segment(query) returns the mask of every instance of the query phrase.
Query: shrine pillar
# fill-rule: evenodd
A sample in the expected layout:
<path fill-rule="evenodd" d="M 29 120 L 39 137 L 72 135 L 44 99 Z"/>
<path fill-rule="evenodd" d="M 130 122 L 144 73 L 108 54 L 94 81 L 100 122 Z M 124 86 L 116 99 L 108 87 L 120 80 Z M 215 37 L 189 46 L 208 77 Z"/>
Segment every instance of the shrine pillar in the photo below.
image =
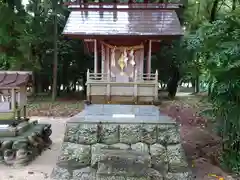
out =
<path fill-rule="evenodd" d="M 140 59 L 139 66 L 139 70 L 140 74 L 143 74 L 144 72 L 144 47 L 143 47 L 140 52 L 140 57 L 139 61 Z M 142 76 L 140 77 L 141 79 L 142 81 Z"/>
<path fill-rule="evenodd" d="M 110 65 L 110 59 L 109 61 L 110 57 L 110 51 L 109 47 L 105 46 L 105 72 L 108 73 L 109 73 L 110 69 L 109 67 Z"/>
<path fill-rule="evenodd" d="M 16 108 L 16 91 L 13 87 L 11 90 L 11 110 L 13 110 L 13 112 Z"/>
<path fill-rule="evenodd" d="M 94 40 L 94 73 L 97 73 L 98 71 L 98 59 L 97 46 L 97 40 Z"/>
<path fill-rule="evenodd" d="M 105 61 L 106 57 L 105 59 L 106 55 L 105 47 L 102 43 L 101 46 L 101 73 L 105 73 Z"/>
<path fill-rule="evenodd" d="M 148 49 L 149 47 L 148 51 L 147 62 L 147 74 L 148 78 L 150 78 L 151 70 L 151 56 L 152 46 L 152 42 L 153 41 L 149 40 L 149 44 Z"/>

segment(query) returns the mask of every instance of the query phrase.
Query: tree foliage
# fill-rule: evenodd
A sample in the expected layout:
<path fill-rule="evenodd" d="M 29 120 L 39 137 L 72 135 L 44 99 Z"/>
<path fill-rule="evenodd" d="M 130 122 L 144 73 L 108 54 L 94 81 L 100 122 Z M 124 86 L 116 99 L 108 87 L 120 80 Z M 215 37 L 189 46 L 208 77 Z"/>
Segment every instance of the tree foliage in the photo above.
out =
<path fill-rule="evenodd" d="M 240 10 L 234 10 L 231 12 L 225 12 L 225 15 L 218 18 L 213 21 L 204 21 L 197 30 L 187 36 L 184 40 L 189 53 L 194 53 L 202 66 L 199 66 L 200 74 L 204 74 L 207 82 L 209 83 L 210 91 L 210 99 L 213 104 L 213 108 L 218 126 L 219 134 L 222 136 L 224 143 L 223 147 L 224 151 L 222 158 L 225 165 L 229 168 L 235 171 L 240 171 L 240 167 L 239 163 L 240 159 L 240 152 L 239 154 L 240 146 L 240 112 L 239 114 L 240 102 L 240 58 Z M 187 64 L 191 64 L 190 60 Z"/>
<path fill-rule="evenodd" d="M 0 61 L 1 69 L 8 70 L 29 70 L 33 71 L 35 76 L 37 89 L 41 92 L 48 89 L 48 88 L 52 83 L 52 74 L 54 50 L 54 25 L 53 20 L 54 14 L 52 10 L 53 6 L 52 2 L 56 1 L 57 5 L 61 2 L 57 0 L 52 1 L 48 0 L 30 0 L 26 8 L 24 8 L 20 1 L 5 0 L 0 2 L 0 17 L 1 21 L 0 30 Z M 59 5 L 57 7 L 58 39 L 57 43 L 58 47 L 58 57 L 59 61 L 58 68 L 58 90 L 62 84 L 67 89 L 74 84 L 79 81 L 81 76 L 80 72 L 84 71 L 92 65 L 89 60 L 92 57 L 84 53 L 83 45 L 80 40 L 72 40 L 66 38 L 61 35 L 62 30 L 65 25 L 69 12 L 66 8 Z"/>

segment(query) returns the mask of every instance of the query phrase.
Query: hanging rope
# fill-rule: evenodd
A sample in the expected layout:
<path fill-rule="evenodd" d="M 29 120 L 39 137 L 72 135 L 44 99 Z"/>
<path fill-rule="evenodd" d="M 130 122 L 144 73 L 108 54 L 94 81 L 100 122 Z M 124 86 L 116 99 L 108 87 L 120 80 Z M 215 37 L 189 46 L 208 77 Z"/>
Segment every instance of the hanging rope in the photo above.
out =
<path fill-rule="evenodd" d="M 115 50 L 123 50 L 124 49 L 125 50 L 126 48 L 126 51 L 135 50 L 144 48 L 144 45 L 142 44 L 134 46 L 115 46 L 108 44 L 103 41 L 101 41 L 101 43 L 108 47 L 112 49 L 115 48 Z"/>

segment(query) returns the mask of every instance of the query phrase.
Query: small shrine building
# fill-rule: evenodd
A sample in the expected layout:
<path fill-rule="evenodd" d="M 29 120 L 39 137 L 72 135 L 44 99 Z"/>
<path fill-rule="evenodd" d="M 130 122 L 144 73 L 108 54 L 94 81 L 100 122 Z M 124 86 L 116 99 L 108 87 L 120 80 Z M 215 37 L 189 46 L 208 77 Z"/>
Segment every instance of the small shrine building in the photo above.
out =
<path fill-rule="evenodd" d="M 93 102 L 117 102 L 126 101 L 138 103 L 139 102 L 152 102 L 158 100 L 158 71 L 152 72 L 151 59 L 152 53 L 159 51 L 161 40 L 173 40 L 179 38 L 183 35 L 183 31 L 177 13 L 182 4 L 164 3 L 109 3 L 87 3 L 77 1 L 66 4 L 71 11 L 65 27 L 62 34 L 70 38 L 82 39 L 85 43 L 85 48 L 94 54 L 94 72 L 87 71 L 87 99 Z"/>

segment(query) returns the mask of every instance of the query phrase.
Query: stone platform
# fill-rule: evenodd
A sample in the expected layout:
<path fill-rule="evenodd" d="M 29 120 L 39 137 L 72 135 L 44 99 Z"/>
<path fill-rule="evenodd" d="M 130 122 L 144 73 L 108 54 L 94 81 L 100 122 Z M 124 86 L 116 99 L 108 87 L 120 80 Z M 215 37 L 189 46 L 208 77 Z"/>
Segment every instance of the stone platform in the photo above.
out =
<path fill-rule="evenodd" d="M 96 104 L 88 106 L 80 113 L 75 116 L 67 123 L 66 128 L 65 136 L 60 156 L 57 164 L 52 173 L 52 178 L 60 180 L 190 180 L 192 179 L 180 141 L 179 126 L 169 117 L 160 114 L 158 107 L 151 105 L 105 105 Z"/>
<path fill-rule="evenodd" d="M 0 160 L 7 165 L 26 165 L 36 157 L 44 150 L 51 145 L 50 135 L 52 133 L 50 124 L 40 124 L 36 121 L 30 122 L 27 120 L 10 120 L 7 122 L 0 121 Z"/>

